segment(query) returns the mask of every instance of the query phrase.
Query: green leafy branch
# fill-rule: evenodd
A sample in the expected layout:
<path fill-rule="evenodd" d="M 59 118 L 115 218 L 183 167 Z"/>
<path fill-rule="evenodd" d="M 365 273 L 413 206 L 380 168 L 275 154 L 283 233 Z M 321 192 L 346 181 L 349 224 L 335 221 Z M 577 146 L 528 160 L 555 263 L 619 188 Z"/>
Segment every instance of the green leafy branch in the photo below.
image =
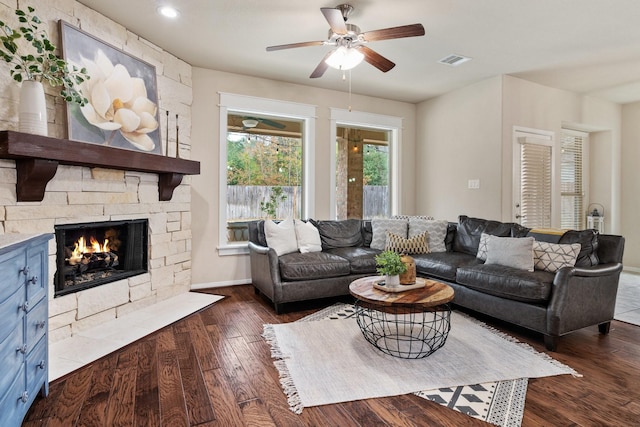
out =
<path fill-rule="evenodd" d="M 89 101 L 82 94 L 78 88 L 84 81 L 89 79 L 86 68 L 79 68 L 74 65 L 70 65 L 55 54 L 56 46 L 51 42 L 45 29 L 39 27 L 44 23 L 34 14 L 35 8 L 28 7 L 28 13 L 20 9 L 15 10 L 20 25 L 17 30 L 12 29 L 7 23 L 0 21 L 0 43 L 0 58 L 10 65 L 10 75 L 15 81 L 20 82 L 27 80 L 46 81 L 53 87 L 62 87 L 60 95 L 66 102 L 79 104 L 83 106 Z M 26 46 L 30 46 L 36 51 L 26 53 L 21 51 L 27 49 L 22 42 L 20 45 L 16 42 L 22 38 L 28 42 Z"/>
<path fill-rule="evenodd" d="M 275 218 L 276 214 L 276 210 L 281 201 L 285 200 L 287 196 L 284 192 L 283 188 L 279 186 L 273 186 L 272 190 L 268 201 L 260 202 L 260 209 L 266 213 L 270 218 Z"/>

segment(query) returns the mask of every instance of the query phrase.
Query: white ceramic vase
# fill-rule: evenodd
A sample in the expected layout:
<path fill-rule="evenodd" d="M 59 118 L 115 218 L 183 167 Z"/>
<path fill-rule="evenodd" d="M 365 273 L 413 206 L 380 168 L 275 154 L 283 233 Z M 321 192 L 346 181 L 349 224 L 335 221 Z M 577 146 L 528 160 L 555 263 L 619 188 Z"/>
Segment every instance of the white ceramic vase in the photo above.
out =
<path fill-rule="evenodd" d="M 22 132 L 46 136 L 48 135 L 47 122 L 47 114 L 44 90 L 42 83 L 34 80 L 27 80 L 22 82 L 22 86 L 20 91 L 19 112 L 19 126 L 18 130 Z"/>
<path fill-rule="evenodd" d="M 388 287 L 393 287 L 400 286 L 400 276 L 398 275 L 386 275 L 385 278 L 385 285 Z"/>

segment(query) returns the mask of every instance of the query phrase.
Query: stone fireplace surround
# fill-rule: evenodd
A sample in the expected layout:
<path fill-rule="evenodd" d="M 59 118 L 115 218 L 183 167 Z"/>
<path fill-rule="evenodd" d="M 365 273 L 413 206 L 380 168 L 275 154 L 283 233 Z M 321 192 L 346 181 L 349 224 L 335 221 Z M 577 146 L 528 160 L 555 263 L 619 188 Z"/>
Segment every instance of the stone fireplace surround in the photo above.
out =
<path fill-rule="evenodd" d="M 4 233 L 53 233 L 55 224 L 137 219 L 147 219 L 149 223 L 148 273 L 110 283 L 106 285 L 54 298 L 53 279 L 56 267 L 56 247 L 54 239 L 49 242 L 49 316 L 50 342 L 56 342 L 99 324 L 190 290 L 191 283 L 191 224 L 189 176 L 184 176 L 182 183 L 175 188 L 169 201 L 159 201 L 159 174 L 59 164 L 53 178 L 47 183 L 42 202 L 18 202 L 16 192 L 18 174 L 15 160 L 0 159 L 0 222 Z"/>

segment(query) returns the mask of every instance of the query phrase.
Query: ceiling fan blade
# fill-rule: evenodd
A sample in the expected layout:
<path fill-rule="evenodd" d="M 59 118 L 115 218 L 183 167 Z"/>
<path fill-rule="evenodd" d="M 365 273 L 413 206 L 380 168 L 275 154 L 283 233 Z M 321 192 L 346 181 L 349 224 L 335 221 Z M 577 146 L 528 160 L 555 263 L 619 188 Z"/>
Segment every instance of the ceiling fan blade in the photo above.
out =
<path fill-rule="evenodd" d="M 362 34 L 365 40 L 369 42 L 383 40 L 417 36 L 421 36 L 425 35 L 425 30 L 422 24 L 413 24 L 370 31 L 365 32 Z"/>
<path fill-rule="evenodd" d="M 284 124 L 268 119 L 260 118 L 259 121 L 268 126 L 279 129 L 284 129 L 286 126 Z"/>
<path fill-rule="evenodd" d="M 330 66 L 326 63 L 326 59 L 336 50 L 332 50 L 326 54 L 315 69 L 310 76 L 310 78 L 317 78 L 322 77 L 322 76 L 328 68 Z"/>
<path fill-rule="evenodd" d="M 328 22 L 330 26 L 332 31 L 337 34 L 347 34 L 347 29 L 344 18 L 341 11 L 335 8 L 321 8 L 321 11 Z"/>
<path fill-rule="evenodd" d="M 303 47 L 316 46 L 320 46 L 324 44 L 324 41 L 312 41 L 308 42 L 304 42 L 287 44 L 282 45 L 270 46 L 265 49 L 268 51 L 273 51 L 286 49 Z"/>
<path fill-rule="evenodd" d="M 364 54 L 364 60 L 378 69 L 383 72 L 387 72 L 393 68 L 394 68 L 396 64 L 379 54 L 373 50 L 365 46 L 361 46 L 357 48 Z"/>

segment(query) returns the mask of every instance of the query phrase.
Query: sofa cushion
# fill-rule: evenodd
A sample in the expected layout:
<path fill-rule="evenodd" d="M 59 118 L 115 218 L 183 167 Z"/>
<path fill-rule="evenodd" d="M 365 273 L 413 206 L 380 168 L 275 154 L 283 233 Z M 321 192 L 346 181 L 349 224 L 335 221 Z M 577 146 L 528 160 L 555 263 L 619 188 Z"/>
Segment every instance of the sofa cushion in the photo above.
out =
<path fill-rule="evenodd" d="M 379 254 L 382 251 L 366 247 L 352 247 L 350 248 L 336 248 L 327 250 L 328 253 L 339 256 L 349 261 L 350 265 L 350 272 L 353 274 L 376 274 L 376 267 L 375 256 Z"/>
<path fill-rule="evenodd" d="M 314 252 L 318 252 L 322 250 L 321 239 L 318 230 L 312 223 L 299 220 L 295 220 L 295 231 L 299 250 L 301 253 Z"/>
<path fill-rule="evenodd" d="M 320 252 L 300 253 L 296 252 L 285 255 L 279 257 L 280 274 L 282 279 L 286 281 L 292 281 L 309 280 L 342 276 L 350 274 L 350 266 L 348 260 L 336 255 L 324 252 Z"/>
<path fill-rule="evenodd" d="M 293 220 L 289 218 L 276 224 L 273 220 L 266 220 L 264 224 L 264 228 L 267 246 L 273 248 L 279 256 L 298 251 L 298 247 Z"/>
<path fill-rule="evenodd" d="M 404 219 L 376 219 L 371 220 L 373 234 L 370 246 L 372 248 L 380 250 L 384 250 L 386 245 L 387 235 L 387 231 L 407 238 L 408 220 Z"/>
<path fill-rule="evenodd" d="M 581 249 L 575 264 L 576 267 L 588 267 L 597 265 L 600 262 L 597 254 L 598 248 L 598 231 L 591 229 L 586 230 L 570 230 L 563 234 L 558 243 L 561 244 L 581 243 Z"/>
<path fill-rule="evenodd" d="M 462 266 L 479 264 L 480 263 L 474 256 L 458 252 L 433 252 L 428 254 L 420 254 L 412 255 L 416 265 L 416 271 L 418 274 L 436 277 L 445 280 L 455 282 L 457 269 Z"/>
<path fill-rule="evenodd" d="M 457 252 L 461 252 L 476 256 L 482 232 L 492 235 L 502 237 L 524 237 L 528 234 L 529 229 L 516 223 L 505 223 L 497 221 L 468 217 L 464 215 L 460 215 L 455 236 L 453 243 L 453 250 Z"/>
<path fill-rule="evenodd" d="M 425 232 L 428 232 L 428 238 L 429 250 L 432 252 L 446 252 L 445 240 L 447 233 L 448 220 L 440 220 L 426 219 L 419 217 L 409 217 L 409 224 L 408 237 L 411 238 Z"/>
<path fill-rule="evenodd" d="M 526 270 L 531 272 L 534 271 L 533 237 L 514 238 L 508 237 L 501 237 L 489 235 L 483 232 L 483 236 L 486 236 L 486 257 L 485 264 L 496 264 Z"/>
<path fill-rule="evenodd" d="M 545 303 L 549 298 L 555 274 L 549 272 L 537 270 L 532 272 L 520 269 L 493 264 L 479 264 L 460 267 L 457 271 L 456 279 L 457 283 L 484 293 L 514 300 L 531 303 Z"/>
<path fill-rule="evenodd" d="M 323 250 L 341 247 L 349 247 L 362 246 L 363 241 L 362 232 L 362 221 L 358 219 L 350 219 L 346 220 L 309 220 L 318 230 L 321 238 Z"/>
<path fill-rule="evenodd" d="M 428 232 L 426 231 L 410 238 L 406 238 L 388 231 L 387 234 L 387 240 L 385 249 L 404 254 L 415 254 L 428 253 L 430 252 L 428 242 Z"/>

